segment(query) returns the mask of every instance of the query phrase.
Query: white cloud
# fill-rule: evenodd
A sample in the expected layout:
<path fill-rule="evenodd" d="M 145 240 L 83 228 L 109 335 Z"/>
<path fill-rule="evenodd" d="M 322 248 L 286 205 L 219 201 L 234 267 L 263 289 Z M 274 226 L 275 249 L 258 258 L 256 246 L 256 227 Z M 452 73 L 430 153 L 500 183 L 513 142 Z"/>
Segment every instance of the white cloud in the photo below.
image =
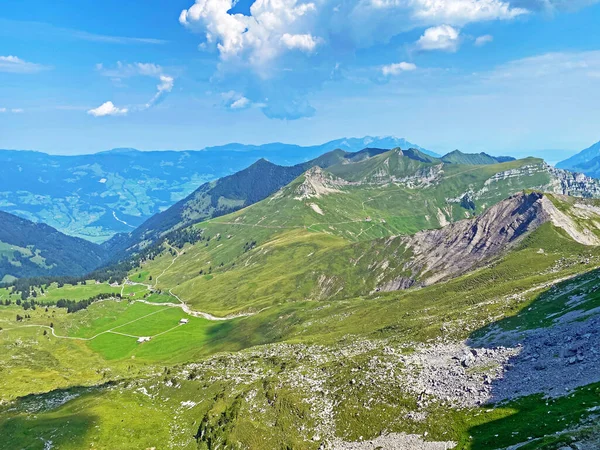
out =
<path fill-rule="evenodd" d="M 247 98 L 243 96 L 231 103 L 230 108 L 233 109 L 243 109 L 249 106 L 251 101 Z"/>
<path fill-rule="evenodd" d="M 266 65 L 281 55 L 285 50 L 296 49 L 312 51 L 320 39 L 306 30 L 314 27 L 317 18 L 315 2 L 302 3 L 296 0 L 255 1 L 250 8 L 251 16 L 227 13 L 234 5 L 233 0 L 196 0 L 195 4 L 181 12 L 179 20 L 181 24 L 204 33 L 205 39 L 204 48 L 216 47 L 223 61 L 241 60 L 249 63 L 258 71 L 264 70 Z"/>
<path fill-rule="evenodd" d="M 24 109 L 20 108 L 14 108 L 10 109 L 5 107 L 1 107 L 3 108 L 0 108 L 0 113 L 11 113 L 16 114 L 23 113 L 24 111 Z"/>
<path fill-rule="evenodd" d="M 226 107 L 233 110 L 238 110 L 245 109 L 251 106 L 264 107 L 264 104 L 255 104 L 254 106 L 250 99 L 249 99 L 240 93 L 232 90 L 233 91 L 224 92 L 220 94 L 224 105 Z"/>
<path fill-rule="evenodd" d="M 157 104 L 163 100 L 167 93 L 171 92 L 174 86 L 174 78 L 166 75 L 160 75 L 159 80 L 160 78 L 160 83 L 157 87 L 157 91 L 153 98 L 145 105 L 146 109 L 147 109 Z"/>
<path fill-rule="evenodd" d="M 401 62 L 399 63 L 395 63 L 388 65 L 383 66 L 381 70 L 384 76 L 395 75 L 405 72 L 409 71 L 413 71 L 417 69 L 416 65 L 412 63 Z"/>
<path fill-rule="evenodd" d="M 428 28 L 417 42 L 417 48 L 424 51 L 440 50 L 441 51 L 456 52 L 460 44 L 460 31 L 449 25 L 440 25 L 440 26 Z"/>
<path fill-rule="evenodd" d="M 512 7 L 508 1 L 498 0 L 351 0 L 341 3 L 337 0 L 317 0 L 302 2 L 298 0 L 256 0 L 250 8 L 250 15 L 230 14 L 229 10 L 234 6 L 236 0 L 197 0 L 191 7 L 182 11 L 179 20 L 181 24 L 205 35 L 205 41 L 199 46 L 204 49 L 216 49 L 223 61 L 247 62 L 257 71 L 265 75 L 267 65 L 284 55 L 286 51 L 297 49 L 309 52 L 318 44 L 328 44 L 324 36 L 333 36 L 338 40 L 357 47 L 367 47 L 376 42 L 386 42 L 394 36 L 417 27 L 446 25 L 459 27 L 469 23 L 494 20 L 509 20 L 528 13 L 527 9 Z"/>
<path fill-rule="evenodd" d="M 318 42 L 319 41 L 309 34 L 298 34 L 292 35 L 286 32 L 281 38 L 282 43 L 289 49 L 298 49 L 302 51 L 311 52 L 314 50 Z"/>
<path fill-rule="evenodd" d="M 152 63 L 131 63 L 127 64 L 117 60 L 116 66 L 112 68 L 108 68 L 101 63 L 96 64 L 96 70 L 100 72 L 104 76 L 112 78 L 128 78 L 136 76 L 148 76 L 157 78 L 164 73 L 164 69 L 159 65 Z"/>
<path fill-rule="evenodd" d="M 163 67 L 157 64 L 151 63 L 141 63 L 137 62 L 128 64 L 118 61 L 115 67 L 109 68 L 100 63 L 96 64 L 96 70 L 100 72 L 102 76 L 110 77 L 114 84 L 119 87 L 124 87 L 122 80 L 124 78 L 130 78 L 138 76 L 156 78 L 160 81 L 156 88 L 156 92 L 152 98 L 144 105 L 135 109 L 140 110 L 148 109 L 163 101 L 167 94 L 171 92 L 174 86 L 174 77 L 166 74 Z"/>
<path fill-rule="evenodd" d="M 479 47 L 480 47 L 492 42 L 493 40 L 493 36 L 491 35 L 483 35 L 476 38 L 474 44 Z"/>
<path fill-rule="evenodd" d="M 508 1 L 494 0 L 414 0 L 409 3 L 416 5 L 414 16 L 428 23 L 449 23 L 453 25 L 463 25 L 469 23 L 494 20 L 508 20 L 524 14 L 528 14 L 528 10 L 524 8 L 512 7 Z"/>
<path fill-rule="evenodd" d="M 0 56 L 0 72 L 17 73 L 29 74 L 30 73 L 36 73 L 48 69 L 48 67 L 38 64 L 28 62 L 20 58 L 15 56 L 10 55 L 8 56 Z"/>
<path fill-rule="evenodd" d="M 306 99 L 312 90 L 317 89 L 330 79 L 336 65 L 342 59 L 354 61 L 355 51 L 390 42 L 392 38 L 413 29 L 445 26 L 459 34 L 439 36 L 437 42 L 429 40 L 429 34 L 421 41 L 422 49 L 455 51 L 460 44 L 459 30 L 464 25 L 475 22 L 498 20 L 510 20 L 528 13 L 527 9 L 513 7 L 509 0 L 344 0 L 255 0 L 249 8 L 249 14 L 230 13 L 238 0 L 197 0 L 181 13 L 178 19 L 183 26 L 204 36 L 198 46 L 200 50 L 217 52 L 220 61 L 211 82 L 218 85 L 217 91 L 233 89 L 240 91 L 254 104 L 263 103 L 267 105 L 261 110 L 270 117 L 287 118 L 307 117 L 314 114 L 314 109 Z"/>
<path fill-rule="evenodd" d="M 94 109 L 87 111 L 87 113 L 95 117 L 111 116 L 126 115 L 129 109 L 125 108 L 117 108 L 111 101 L 107 101 L 100 106 Z"/>

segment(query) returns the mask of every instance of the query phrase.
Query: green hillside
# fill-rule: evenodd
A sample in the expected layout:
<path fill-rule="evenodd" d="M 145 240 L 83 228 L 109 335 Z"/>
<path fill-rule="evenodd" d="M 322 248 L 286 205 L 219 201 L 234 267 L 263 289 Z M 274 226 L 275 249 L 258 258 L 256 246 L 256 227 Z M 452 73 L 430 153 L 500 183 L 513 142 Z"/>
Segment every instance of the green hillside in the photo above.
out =
<path fill-rule="evenodd" d="M 441 157 L 441 160 L 446 163 L 459 164 L 482 165 L 493 164 L 511 161 L 515 159 L 511 157 L 494 157 L 482 152 L 478 154 L 466 154 L 458 150 L 453 151 Z"/>
<path fill-rule="evenodd" d="M 170 231 L 229 213 L 262 200 L 279 190 L 310 168 L 317 167 L 323 168 L 351 183 L 359 182 L 379 185 L 386 180 L 394 183 L 398 181 L 410 184 L 411 180 L 401 178 L 408 177 L 418 182 L 428 170 L 428 177 L 434 177 L 439 171 L 449 170 L 453 173 L 460 172 L 471 172 L 472 168 L 457 169 L 448 165 L 443 165 L 441 160 L 415 149 L 389 151 L 384 149 L 367 148 L 357 152 L 348 152 L 341 150 L 334 150 L 302 164 L 288 167 L 274 164 L 262 159 L 240 172 L 203 185 L 190 195 L 165 211 L 152 217 L 127 236 L 119 235 L 104 245 L 113 251 L 135 250 L 149 242 L 154 242 Z M 460 154 L 466 158 L 463 165 L 482 164 L 471 160 L 479 155 Z M 521 165 L 526 165 L 529 161 L 524 159 Z M 510 166 L 496 168 L 510 170 Z M 433 214 L 438 215 L 437 210 L 433 210 Z M 412 231 L 424 227 L 420 225 Z M 539 165 L 542 160 L 535 160 Z"/>
<path fill-rule="evenodd" d="M 125 279 L 111 285 L 91 278 L 79 283 L 14 284 L 0 291 L 0 448 L 77 448 L 294 449 L 445 448 L 471 449 L 522 448 L 557 449 L 567 444 L 593 448 L 600 436 L 597 424 L 600 405 L 600 356 L 594 351 L 600 343 L 600 199 L 563 195 L 569 193 L 595 197 L 594 181 L 573 184 L 570 177 L 535 158 L 484 165 L 446 163 L 417 151 L 368 149 L 354 154 L 332 152 L 321 165 L 308 165 L 286 185 L 265 193 L 283 181 L 276 179 L 253 198 L 242 186 L 257 180 L 251 171 L 227 182 L 227 199 L 240 192 L 241 209 L 202 221 L 200 214 L 173 225 L 134 259 Z M 256 169 L 283 173 L 264 161 Z"/>
<path fill-rule="evenodd" d="M 65 235 L 44 224 L 37 224 L 7 213 L 0 212 L 0 281 L 4 282 L 25 277 L 55 276 L 80 276 L 96 268 L 106 261 L 108 254 L 99 246 L 83 240 Z"/>

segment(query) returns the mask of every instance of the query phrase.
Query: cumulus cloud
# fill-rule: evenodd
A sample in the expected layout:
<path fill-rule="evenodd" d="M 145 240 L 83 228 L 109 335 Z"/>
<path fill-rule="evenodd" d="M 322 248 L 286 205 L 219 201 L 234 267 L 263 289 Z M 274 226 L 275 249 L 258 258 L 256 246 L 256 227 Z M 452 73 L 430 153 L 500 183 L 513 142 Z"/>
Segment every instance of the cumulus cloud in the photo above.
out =
<path fill-rule="evenodd" d="M 493 40 L 493 36 L 491 35 L 483 35 L 476 38 L 474 44 L 479 47 L 480 47 L 492 42 Z"/>
<path fill-rule="evenodd" d="M 100 106 L 94 109 L 87 111 L 88 114 L 95 117 L 114 116 L 126 115 L 128 112 L 128 108 L 119 108 L 114 105 L 111 101 L 107 101 Z"/>
<path fill-rule="evenodd" d="M 270 62 L 274 60 L 287 50 L 296 49 L 312 51 L 319 40 L 311 33 L 301 31 L 314 27 L 314 22 L 317 18 L 315 2 L 302 3 L 296 0 L 265 1 L 259 0 L 253 3 L 250 9 L 252 15 L 232 14 L 228 12 L 234 5 L 233 0 L 197 0 L 195 4 L 188 9 L 181 11 L 179 23 L 205 34 L 204 48 L 216 48 L 222 60 L 227 61 L 235 60 L 248 62 L 256 71 L 263 71 Z"/>
<path fill-rule="evenodd" d="M 528 13 L 524 7 L 516 7 L 508 0 L 349 0 L 342 2 L 335 0 L 255 0 L 247 14 L 235 13 L 236 0 L 196 0 L 191 6 L 180 13 L 179 22 L 188 29 L 201 35 L 199 50 L 216 52 L 219 59 L 217 72 L 211 79 L 219 91 L 240 90 L 251 104 L 264 103 L 262 110 L 267 116 L 288 119 L 311 116 L 315 111 L 306 98 L 310 93 L 332 79 L 332 73 L 340 73 L 336 64 L 354 60 L 355 51 L 386 43 L 399 34 L 418 28 L 448 27 L 445 34 L 434 36 L 426 34 L 420 44 L 423 50 L 435 50 L 456 51 L 460 43 L 459 28 L 469 23 L 497 20 L 510 20 Z M 392 71 L 403 70 L 399 66 Z"/>
<path fill-rule="evenodd" d="M 309 34 L 300 34 L 292 35 L 286 32 L 281 38 L 282 43 L 289 49 L 298 49 L 306 52 L 310 52 L 314 50 L 318 42 L 319 41 Z"/>
<path fill-rule="evenodd" d="M 312 51 L 318 43 L 327 43 L 327 37 L 332 36 L 338 41 L 344 41 L 346 45 L 362 47 L 378 42 L 385 42 L 394 36 L 417 27 L 445 25 L 462 26 L 468 23 L 495 20 L 509 20 L 529 12 L 525 8 L 513 7 L 508 1 L 498 0 L 352 0 L 340 3 L 336 0 L 318 0 L 303 2 L 296 0 L 282 0 L 278 1 L 256 0 L 250 8 L 250 15 L 228 13 L 234 5 L 235 0 L 197 0 L 191 7 L 182 11 L 179 20 L 184 26 L 204 34 L 205 40 L 201 48 L 217 50 L 223 61 L 247 61 L 256 71 L 265 71 L 264 66 L 281 57 L 286 51 L 296 49 Z"/>
<path fill-rule="evenodd" d="M 8 56 L 0 56 L 0 72 L 16 73 L 27 74 L 36 73 L 48 69 L 48 67 L 38 64 L 26 61 L 20 58 L 15 56 L 10 55 Z"/>
<path fill-rule="evenodd" d="M 412 63 L 402 62 L 399 63 L 395 63 L 388 65 L 383 66 L 381 70 L 384 76 L 398 75 L 404 72 L 416 70 L 417 66 Z"/>
<path fill-rule="evenodd" d="M 440 25 L 440 26 L 428 28 L 417 42 L 417 48 L 423 51 L 431 51 L 435 50 L 451 52 L 456 52 L 460 44 L 460 31 L 457 29 L 449 25 Z"/>

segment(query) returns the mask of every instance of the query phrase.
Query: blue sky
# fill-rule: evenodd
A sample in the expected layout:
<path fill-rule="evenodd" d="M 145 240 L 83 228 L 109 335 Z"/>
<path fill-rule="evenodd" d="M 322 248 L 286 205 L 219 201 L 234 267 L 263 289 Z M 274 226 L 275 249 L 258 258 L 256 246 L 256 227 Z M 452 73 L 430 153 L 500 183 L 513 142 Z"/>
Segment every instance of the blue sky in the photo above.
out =
<path fill-rule="evenodd" d="M 195 149 L 229 142 L 260 143 L 278 141 L 311 145 L 344 136 L 396 135 L 438 152 L 453 150 L 522 154 L 544 149 L 579 150 L 600 139 L 600 30 L 600 0 L 266 0 L 233 2 L 228 0 L 37 1 L 3 0 L 0 10 L 0 148 L 33 149 L 55 153 L 86 153 L 117 147 L 148 149 Z"/>

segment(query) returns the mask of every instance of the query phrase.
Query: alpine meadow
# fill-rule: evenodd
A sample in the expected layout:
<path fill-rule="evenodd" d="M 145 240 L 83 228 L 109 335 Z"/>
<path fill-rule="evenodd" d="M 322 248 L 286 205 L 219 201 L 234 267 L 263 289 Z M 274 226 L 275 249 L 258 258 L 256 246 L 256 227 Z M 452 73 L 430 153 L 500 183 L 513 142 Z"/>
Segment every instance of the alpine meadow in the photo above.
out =
<path fill-rule="evenodd" d="M 600 145 L 598 141 L 600 50 L 600 0 L 415 0 L 334 2 L 327 0 L 191 0 L 23 2 L 8 0 L 0 6 L 0 450 L 161 449 L 210 450 L 591 450 L 600 448 Z"/>

